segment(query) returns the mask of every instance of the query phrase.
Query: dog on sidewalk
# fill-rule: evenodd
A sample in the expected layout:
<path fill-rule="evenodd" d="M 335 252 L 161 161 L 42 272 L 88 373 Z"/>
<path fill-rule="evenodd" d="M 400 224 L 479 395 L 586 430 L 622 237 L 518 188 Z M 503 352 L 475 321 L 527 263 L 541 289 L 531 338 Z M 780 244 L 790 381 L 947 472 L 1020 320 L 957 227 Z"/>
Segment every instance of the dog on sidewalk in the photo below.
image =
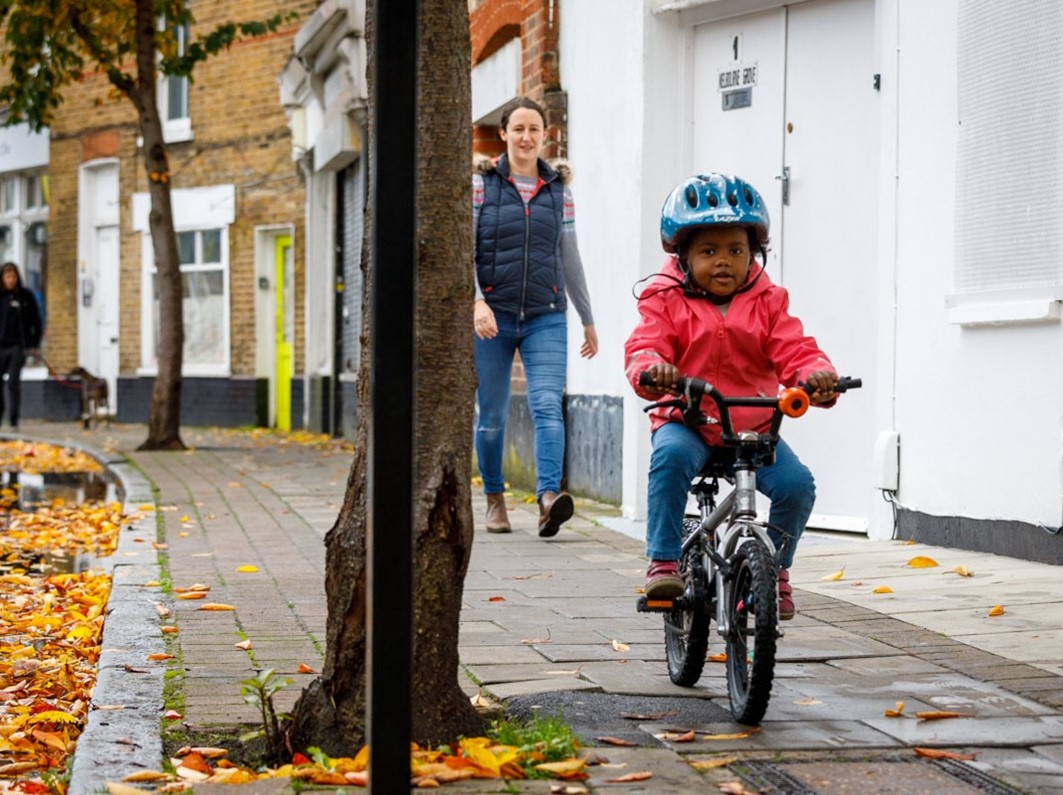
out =
<path fill-rule="evenodd" d="M 109 428 L 110 424 L 109 401 L 109 388 L 106 380 L 95 376 L 79 365 L 68 374 L 68 379 L 79 378 L 81 383 L 81 417 L 84 429 L 89 429 L 94 420 L 97 424 L 99 420 L 98 412 L 103 409 Z"/>

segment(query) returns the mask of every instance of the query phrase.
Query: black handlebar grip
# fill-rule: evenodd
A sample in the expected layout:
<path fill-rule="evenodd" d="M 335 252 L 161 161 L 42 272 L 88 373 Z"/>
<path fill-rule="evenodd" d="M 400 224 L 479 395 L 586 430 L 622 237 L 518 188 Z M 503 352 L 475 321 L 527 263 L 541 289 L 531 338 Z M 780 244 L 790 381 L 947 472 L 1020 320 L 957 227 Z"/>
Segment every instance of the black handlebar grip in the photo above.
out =
<path fill-rule="evenodd" d="M 845 378 L 840 379 L 837 387 L 837 391 L 846 391 L 850 389 L 862 388 L 862 379 L 845 377 Z"/>
<path fill-rule="evenodd" d="M 638 382 L 639 386 L 655 386 L 655 380 L 653 379 L 648 371 L 643 371 L 639 373 Z"/>

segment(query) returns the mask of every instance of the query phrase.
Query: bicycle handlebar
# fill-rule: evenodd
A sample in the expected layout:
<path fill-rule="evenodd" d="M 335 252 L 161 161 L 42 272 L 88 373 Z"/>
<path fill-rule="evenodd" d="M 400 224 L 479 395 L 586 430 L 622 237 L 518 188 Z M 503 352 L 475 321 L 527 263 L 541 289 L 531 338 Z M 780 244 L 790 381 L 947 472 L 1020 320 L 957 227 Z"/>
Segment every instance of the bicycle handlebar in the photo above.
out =
<path fill-rule="evenodd" d="M 700 407 L 702 397 L 708 395 L 718 405 L 723 439 L 728 442 L 735 439 L 729 411 L 730 406 L 770 408 L 774 409 L 769 432 L 773 438 L 777 437 L 783 416 L 799 417 L 806 412 L 810 404 L 808 397 L 811 393 L 807 384 L 801 383 L 796 387 L 786 388 L 778 397 L 725 397 L 711 384 L 699 378 L 682 376 L 674 387 L 681 393 L 681 397 L 655 403 L 645 409 L 676 407 L 682 410 L 684 424 L 694 427 L 716 421 L 705 414 Z M 835 393 L 843 393 L 849 390 L 862 387 L 862 379 L 845 376 L 840 378 L 834 388 Z M 640 386 L 656 386 L 648 371 L 644 371 L 639 374 L 638 382 Z"/>

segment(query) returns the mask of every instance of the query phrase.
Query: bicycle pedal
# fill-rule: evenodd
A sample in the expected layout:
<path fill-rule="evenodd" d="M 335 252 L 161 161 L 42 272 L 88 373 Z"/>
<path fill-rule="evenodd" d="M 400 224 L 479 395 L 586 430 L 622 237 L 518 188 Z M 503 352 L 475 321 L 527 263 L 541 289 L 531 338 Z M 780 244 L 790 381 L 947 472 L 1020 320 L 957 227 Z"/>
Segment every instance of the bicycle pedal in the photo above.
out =
<path fill-rule="evenodd" d="M 681 598 L 671 599 L 649 599 L 645 596 L 640 596 L 637 602 L 637 612 L 670 612 L 681 607 L 680 602 Z"/>

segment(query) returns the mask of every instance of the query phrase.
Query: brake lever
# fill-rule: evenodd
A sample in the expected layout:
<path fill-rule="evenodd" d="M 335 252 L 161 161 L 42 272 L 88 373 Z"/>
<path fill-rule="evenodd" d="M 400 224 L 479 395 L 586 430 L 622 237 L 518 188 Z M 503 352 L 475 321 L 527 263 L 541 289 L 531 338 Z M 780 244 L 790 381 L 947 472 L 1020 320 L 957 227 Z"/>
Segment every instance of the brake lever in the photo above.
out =
<path fill-rule="evenodd" d="M 648 405 L 643 408 L 643 412 L 648 412 L 658 408 L 677 408 L 686 409 L 686 402 L 680 399 L 670 399 L 672 400 L 662 401 Z"/>

